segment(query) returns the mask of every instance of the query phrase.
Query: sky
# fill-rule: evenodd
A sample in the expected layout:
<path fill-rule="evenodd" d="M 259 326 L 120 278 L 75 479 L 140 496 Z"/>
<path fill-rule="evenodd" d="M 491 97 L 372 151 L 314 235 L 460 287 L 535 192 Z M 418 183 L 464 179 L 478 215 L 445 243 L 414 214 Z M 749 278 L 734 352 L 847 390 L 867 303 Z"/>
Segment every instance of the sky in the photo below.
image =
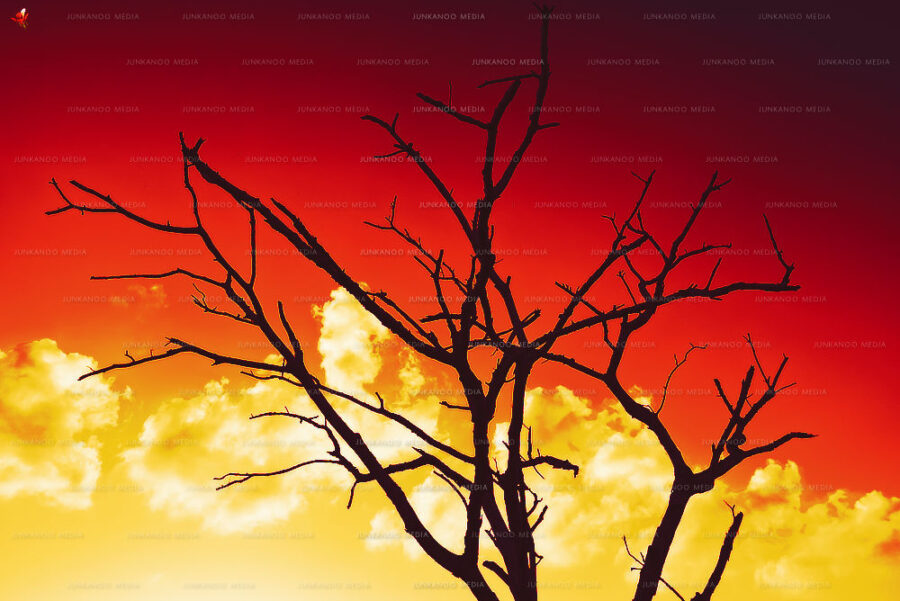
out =
<path fill-rule="evenodd" d="M 0 39 L 8 89 L 0 99 L 6 117 L 0 162 L 0 273 L 5 281 L 0 332 L 0 510 L 0 593 L 4 598 L 57 599 L 245 598 L 380 599 L 426 593 L 451 600 L 467 594 L 415 552 L 375 488 L 360 487 L 353 509 L 346 511 L 347 479 L 325 469 L 213 492 L 213 477 L 246 465 L 277 467 L 321 448 L 313 432 L 245 419 L 252 413 L 305 402 L 292 391 L 187 357 L 78 382 L 85 369 L 159 350 L 169 334 L 261 360 L 272 351 L 247 329 L 198 313 L 189 281 L 97 282 L 90 275 L 214 266 L 197 245 L 145 230 L 112 215 L 44 214 L 62 203 L 47 181 L 78 179 L 149 218 L 186 224 L 192 215 L 181 177 L 178 135 L 206 139 L 202 156 L 219 172 L 262 198 L 274 197 L 294 209 L 358 281 L 395 292 L 421 315 L 430 287 L 401 243 L 362 223 L 383 219 L 396 195 L 398 220 L 461 265 L 467 256 L 452 218 L 413 164 L 371 157 L 392 150 L 382 131 L 360 119 L 365 112 L 392 119 L 468 204 L 478 199 L 479 133 L 424 107 L 414 95 L 423 91 L 485 118 L 498 97 L 480 82 L 530 68 L 537 54 L 538 22 L 530 2 L 484 3 L 180 3 L 43 3 L 30 6 L 27 30 L 5 21 Z M 714 394 L 713 377 L 734 391 L 753 358 L 742 336 L 751 333 L 766 366 L 790 358 L 784 377 L 798 384 L 774 401 L 751 435 L 762 439 L 795 429 L 818 434 L 744 466 L 691 506 L 665 575 L 688 591 L 700 589 L 730 518 L 723 501 L 737 504 L 748 515 L 720 593 L 726 599 L 891 598 L 900 550 L 895 389 L 897 336 L 895 259 L 897 134 L 896 9 L 856 3 L 801 3 L 765 8 L 692 3 L 559 3 L 550 31 L 552 81 L 545 113 L 561 126 L 540 133 L 494 213 L 497 253 L 520 298 L 551 320 L 567 301 L 553 283 L 582 281 L 610 243 L 608 214 L 626 214 L 640 191 L 639 176 L 656 171 L 644 214 L 649 228 L 670 240 L 715 170 L 732 182 L 712 199 L 689 242 L 727 243 L 719 278 L 780 277 L 761 215 L 768 216 L 801 290 L 785 295 L 758 294 L 666 307 L 629 348 L 621 379 L 644 399 L 658 399 L 673 359 L 692 344 L 705 344 L 677 374 L 663 416 L 693 466 L 703 461 L 726 416 Z M 671 470 L 650 436 L 617 410 L 605 388 L 560 367 L 540 365 L 531 380 L 528 411 L 547 446 L 572 455 L 584 468 L 577 479 L 553 473 L 544 484 L 552 506 L 538 544 L 547 550 L 541 573 L 547 599 L 626 598 L 634 582 L 620 536 L 644 545 L 662 510 Z M 260 287 L 272 306 L 280 298 L 325 381 L 367 394 L 388 393 L 422 423 L 451 439 L 461 433 L 457 417 L 437 404 L 454 385 L 448 374 L 414 356 L 274 236 L 260 236 Z M 204 217 L 236 262 L 248 262 L 244 214 L 220 191 L 199 187 Z M 403 481 L 423 513 L 452 541 L 457 508 L 453 494 L 422 474 Z M 409 440 L 369 416 L 353 415 L 380 443 L 378 456 L 400 458 Z M 524 93 L 501 130 L 500 160 L 509 156 L 530 109 Z M 600 340 L 596 333 L 570 340 L 564 349 L 592 361 Z M 685 272 L 704 281 L 717 257 L 707 257 Z M 623 293 L 615 281 L 595 292 L 597 299 L 615 299 Z"/>

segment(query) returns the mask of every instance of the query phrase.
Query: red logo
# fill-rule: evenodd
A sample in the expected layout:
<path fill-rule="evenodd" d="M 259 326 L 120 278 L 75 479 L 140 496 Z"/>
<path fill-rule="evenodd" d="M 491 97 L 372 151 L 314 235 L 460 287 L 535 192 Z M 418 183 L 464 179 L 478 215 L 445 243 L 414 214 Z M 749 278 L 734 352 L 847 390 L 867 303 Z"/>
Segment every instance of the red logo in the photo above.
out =
<path fill-rule="evenodd" d="M 22 28 L 27 30 L 28 22 L 28 15 L 27 11 L 24 7 L 23 9 L 10 18 Z"/>

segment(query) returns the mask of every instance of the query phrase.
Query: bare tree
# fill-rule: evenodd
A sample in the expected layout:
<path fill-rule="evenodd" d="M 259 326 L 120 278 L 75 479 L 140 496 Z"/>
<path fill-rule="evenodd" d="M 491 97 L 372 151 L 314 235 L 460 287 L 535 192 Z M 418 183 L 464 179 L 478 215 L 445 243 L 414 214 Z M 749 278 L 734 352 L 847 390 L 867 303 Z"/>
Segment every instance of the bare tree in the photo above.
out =
<path fill-rule="evenodd" d="M 771 379 L 762 373 L 767 390 L 757 402 L 750 401 L 751 368 L 732 402 L 715 380 L 730 418 L 705 470 L 694 473 L 661 419 L 665 393 L 657 409 L 636 401 L 617 376 L 630 337 L 647 324 L 661 307 L 687 299 L 718 299 L 740 291 L 786 292 L 799 288 L 789 281 L 793 267 L 786 263 L 766 221 L 781 273 L 770 281 L 717 282 L 720 258 L 704 283 L 670 287 L 671 276 L 685 263 L 729 244 L 704 244 L 688 250 L 683 247 L 709 197 L 727 185 L 714 174 L 675 239 L 666 246 L 643 226 L 642 206 L 654 176 L 642 177 L 639 198 L 624 220 L 607 217 L 614 231 L 608 253 L 577 287 L 557 283 L 571 298 L 544 330 L 541 307 L 525 306 L 513 292 L 511 278 L 500 270 L 493 245 L 492 213 L 538 133 L 559 124 L 542 120 L 551 75 L 548 40 L 552 8 L 541 5 L 540 63 L 538 69 L 486 82 L 480 87 L 502 90 L 487 121 L 463 112 L 450 103 L 419 93 L 418 98 L 464 125 L 482 131 L 485 155 L 481 168 L 482 191 L 469 216 L 447 183 L 398 128 L 398 114 L 388 121 L 368 114 L 362 118 L 384 130 L 394 147 L 380 157 L 405 156 L 425 176 L 457 221 L 470 256 L 465 270 L 456 270 L 445 258 L 445 251 L 424 242 L 396 221 L 396 199 L 384 224 L 368 224 L 397 237 L 410 246 L 434 294 L 434 312 L 417 316 L 386 291 L 369 289 L 352 276 L 292 209 L 273 198 L 263 201 L 219 174 L 199 156 L 203 138 L 190 144 L 180 135 L 184 185 L 191 202 L 193 221 L 183 226 L 155 221 L 136 214 L 106 194 L 73 180 L 69 184 L 92 199 L 90 203 L 72 201 L 55 179 L 50 181 L 64 204 L 46 213 L 113 213 L 153 231 L 200 240 L 220 272 L 210 276 L 178 267 L 162 272 L 93 276 L 97 280 L 188 278 L 199 291 L 193 301 L 202 311 L 252 327 L 261 332 L 281 360 L 273 363 L 220 353 L 172 336 L 163 352 L 108 365 L 82 377 L 190 354 L 207 358 L 215 365 L 235 365 L 252 378 L 283 381 L 305 391 L 320 415 L 306 416 L 285 409 L 254 415 L 250 419 L 287 418 L 320 432 L 332 445 L 328 455 L 267 472 L 231 472 L 219 477 L 222 489 L 259 477 L 277 476 L 314 464 L 334 464 L 352 476 L 349 507 L 357 484 L 373 482 L 381 489 L 414 540 L 435 563 L 467 585 L 477 600 L 497 600 L 497 589 L 506 589 L 515 601 L 535 601 L 538 595 L 537 567 L 541 559 L 533 536 L 549 508 L 529 485 L 530 471 L 542 467 L 578 473 L 578 467 L 565 458 L 541 454 L 524 419 L 526 386 L 536 364 L 551 360 L 604 383 L 627 412 L 654 432 L 672 463 L 675 478 L 667 508 L 647 555 L 634 556 L 641 566 L 636 601 L 654 597 L 673 537 L 691 496 L 710 490 L 716 480 L 745 459 L 777 448 L 791 439 L 810 435 L 795 432 L 758 447 L 742 450 L 745 427 L 778 392 L 784 361 Z M 446 406 L 469 414 L 471 448 L 449 446 L 395 410 L 378 394 L 376 403 L 325 385 L 306 361 L 302 345 L 280 299 L 261 299 L 256 285 L 258 270 L 257 229 L 262 226 L 275 233 L 348 293 L 373 317 L 417 354 L 453 370 L 466 404 Z M 417 470 L 430 470 L 458 495 L 467 516 L 460 529 L 462 552 L 455 552 L 438 541 L 417 513 L 395 476 Z M 228 259 L 202 220 L 193 175 L 228 194 L 245 211 L 249 230 L 249 264 L 240 267 Z M 337 402 L 341 400 L 398 424 L 421 441 L 402 462 L 385 463 L 374 454 L 366 432 L 356 432 Z M 501 124 L 516 96 L 533 83 L 530 113 L 508 165 L 498 167 L 497 147 Z M 554 350 L 558 341 L 585 331 L 601 331 L 608 350 L 600 369 Z M 489 443 L 500 403 L 510 404 L 504 467 L 493 455 Z M 707 588 L 695 598 L 710 599 L 728 560 L 741 515 L 737 513 Z M 628 301 L 600 307 L 586 298 L 602 282 L 627 290 Z M 484 375 L 472 353 L 484 346 L 494 351 L 496 364 Z M 658 264 L 653 274 L 646 274 L 633 258 L 638 250 L 654 253 Z M 226 308 L 210 305 L 202 288 L 219 289 L 230 302 Z M 485 559 L 479 538 L 484 530 L 503 563 Z M 667 384 L 695 346 L 691 346 L 669 375 Z M 498 577 L 489 584 L 484 569 Z"/>

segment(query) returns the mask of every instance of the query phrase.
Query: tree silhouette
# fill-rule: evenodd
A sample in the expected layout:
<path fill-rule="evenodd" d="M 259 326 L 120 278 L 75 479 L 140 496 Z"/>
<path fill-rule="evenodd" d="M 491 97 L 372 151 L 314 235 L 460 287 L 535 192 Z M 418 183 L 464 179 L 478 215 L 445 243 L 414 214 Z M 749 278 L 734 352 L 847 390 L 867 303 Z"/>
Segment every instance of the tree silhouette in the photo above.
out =
<path fill-rule="evenodd" d="M 212 276 L 176 267 L 164 272 L 93 276 L 97 280 L 188 278 L 199 291 L 193 301 L 202 311 L 259 329 L 281 360 L 273 363 L 224 354 L 169 336 L 166 351 L 109 365 L 81 376 L 85 377 L 187 354 L 205 357 L 215 365 L 235 365 L 252 378 L 284 381 L 306 392 L 320 415 L 305 416 L 286 409 L 250 416 L 254 419 L 284 417 L 321 432 L 333 445 L 328 455 L 269 472 L 231 472 L 217 478 L 224 489 L 255 478 L 276 476 L 314 464 L 334 464 L 353 476 L 349 507 L 357 484 L 373 482 L 381 489 L 413 539 L 434 562 L 467 585 L 477 600 L 498 600 L 497 590 L 505 588 L 516 601 L 535 601 L 538 596 L 537 566 L 541 560 L 534 535 L 549 507 L 529 486 L 530 471 L 541 467 L 578 473 L 579 468 L 566 458 L 541 454 L 524 419 L 526 387 L 536 363 L 546 361 L 557 363 L 602 382 L 629 415 L 643 423 L 655 435 L 673 465 L 674 481 L 665 512 L 648 551 L 635 556 L 624 542 L 640 573 L 634 600 L 651 600 L 661 582 L 683 599 L 661 576 L 669 549 L 690 498 L 713 488 L 714 482 L 747 458 L 774 450 L 792 439 L 812 436 L 794 431 L 766 444 L 745 449 L 745 429 L 784 386 L 780 384 L 786 357 L 771 378 L 765 373 L 748 336 L 754 360 L 735 397 L 729 397 L 717 378 L 716 388 L 730 416 L 704 470 L 693 472 L 661 418 L 669 382 L 697 345 L 675 360 L 658 407 L 642 404 L 629 393 L 617 375 L 631 336 L 650 322 L 661 307 L 686 299 L 719 299 L 739 291 L 785 292 L 799 289 L 790 280 L 793 267 L 785 261 L 768 220 L 764 221 L 781 273 L 770 281 L 716 281 L 721 257 L 704 282 L 670 287 L 671 277 L 688 260 L 731 245 L 707 243 L 688 250 L 684 245 L 708 199 L 726 185 L 715 172 L 674 240 L 666 246 L 643 226 L 642 205 L 655 175 L 635 176 L 641 183 L 639 197 L 624 221 L 608 215 L 614 233 L 608 252 L 580 285 L 555 284 L 569 296 L 563 310 L 540 331 L 542 309 L 525 306 L 496 262 L 492 213 L 537 134 L 559 124 L 541 120 L 551 76 L 548 39 L 552 8 L 541 5 L 540 64 L 536 70 L 486 82 L 480 87 L 503 89 L 487 121 L 462 112 L 451 104 L 420 93 L 418 98 L 464 125 L 481 130 L 484 137 L 481 196 L 469 216 L 443 179 L 398 128 L 398 114 L 388 121 L 368 114 L 362 118 L 382 129 L 393 142 L 393 150 L 378 157 L 405 156 L 427 179 L 457 220 L 471 258 L 464 272 L 455 270 L 445 259 L 444 250 L 436 250 L 399 224 L 395 216 L 396 197 L 385 223 L 371 224 L 410 245 L 434 292 L 435 312 L 416 318 L 387 291 L 371 291 L 352 276 L 291 208 L 274 199 L 263 201 L 219 174 L 199 156 L 203 138 L 190 145 L 180 134 L 184 186 L 191 200 L 193 224 L 173 225 L 141 217 L 102 192 L 73 180 L 70 185 L 93 199 L 90 203 L 73 202 L 54 178 L 50 183 L 65 204 L 46 213 L 114 213 L 153 231 L 199 239 L 221 272 Z M 258 262 L 257 229 L 262 226 L 274 232 L 354 298 L 373 317 L 417 354 L 453 370 L 466 404 L 445 406 L 469 413 L 471 449 L 455 448 L 390 408 L 390 402 L 376 394 L 377 403 L 325 386 L 307 363 L 302 346 L 280 300 L 260 298 L 257 287 Z M 416 470 L 430 470 L 457 494 L 465 508 L 461 554 L 443 545 L 422 521 L 395 476 Z M 249 228 L 249 266 L 238 267 L 224 255 L 219 243 L 204 224 L 192 175 L 225 192 L 246 212 Z M 374 454 L 365 432 L 356 432 L 336 404 L 339 399 L 400 425 L 422 442 L 402 461 L 386 464 Z M 498 169 L 496 152 L 500 128 L 515 97 L 530 84 L 535 84 L 530 114 L 508 165 Z M 601 331 L 608 353 L 600 368 L 554 350 L 558 341 L 587 330 Z M 732 510 L 733 519 L 707 586 L 692 599 L 710 599 L 721 578 L 743 515 Z M 489 447 L 499 403 L 509 403 L 509 424 L 504 443 L 508 457 L 502 468 Z M 599 282 L 622 283 L 630 302 L 601 306 L 586 299 Z M 484 346 L 495 351 L 496 363 L 486 376 L 478 374 L 471 354 Z M 210 305 L 200 287 L 219 289 L 229 301 L 228 309 Z M 503 563 L 484 559 L 480 540 L 483 529 Z M 639 251 L 649 251 L 658 265 L 652 274 L 632 258 Z M 760 399 L 751 401 L 750 386 L 758 370 L 766 387 Z M 488 583 L 484 569 L 500 578 Z"/>

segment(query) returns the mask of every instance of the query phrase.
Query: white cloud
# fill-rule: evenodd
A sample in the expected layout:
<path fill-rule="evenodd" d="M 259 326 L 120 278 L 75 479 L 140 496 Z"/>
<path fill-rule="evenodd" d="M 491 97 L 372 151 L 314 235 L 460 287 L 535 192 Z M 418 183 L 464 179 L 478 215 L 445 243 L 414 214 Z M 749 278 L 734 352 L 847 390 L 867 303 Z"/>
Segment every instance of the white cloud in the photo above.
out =
<path fill-rule="evenodd" d="M 665 576 L 689 596 L 704 586 L 731 518 L 722 501 L 736 503 L 745 513 L 744 525 L 719 593 L 722 598 L 787 600 L 814 594 L 816 599 L 837 600 L 853 597 L 855 591 L 884 592 L 900 585 L 896 564 L 900 549 L 900 514 L 897 500 L 874 491 L 859 497 L 838 490 L 822 501 L 811 498 L 796 463 L 767 461 L 758 468 L 744 487 L 719 483 L 713 491 L 692 500 L 672 550 Z M 590 571 L 612 597 L 632 594 L 635 577 L 620 538 L 627 533 L 634 552 L 646 549 L 664 508 L 673 471 L 655 437 L 612 402 L 600 410 L 561 385 L 554 389 L 535 388 L 527 392 L 525 422 L 533 428 L 533 442 L 541 452 L 569 459 L 583 468 L 576 479 L 570 472 L 541 468 L 544 480 L 530 473 L 531 486 L 551 506 L 536 536 L 546 574 Z M 232 392 L 222 383 L 211 383 L 201 396 L 164 403 L 144 425 L 144 445 L 124 453 L 131 476 L 151 491 L 151 505 L 174 514 L 200 517 L 206 527 L 223 532 L 240 531 L 285 518 L 303 505 L 303 484 L 317 486 L 329 481 L 345 492 L 348 480 L 339 467 L 272 478 L 261 489 L 237 492 L 255 480 L 220 493 L 197 492 L 198 482 L 206 486 L 210 475 L 230 470 L 275 469 L 321 454 L 328 448 L 324 441 L 298 448 L 248 446 L 248 441 L 317 436 L 318 432 L 282 421 L 246 420 L 248 414 L 290 405 L 292 410 L 313 412 L 307 399 L 283 383 L 261 382 Z M 430 392 L 448 388 L 407 350 L 397 352 L 388 333 L 345 292 L 337 291 L 316 313 L 323 327 L 319 346 L 326 383 L 374 404 L 376 390 L 394 408 L 445 440 L 458 428 L 456 413 L 439 411 L 439 398 Z M 463 507 L 447 484 L 422 470 L 401 479 L 424 522 L 448 547 L 459 548 L 462 539 Z M 406 459 L 416 439 L 402 427 L 344 401 L 334 401 L 354 429 L 363 433 L 382 461 Z M 417 545 L 403 530 L 393 510 L 384 504 L 371 520 L 366 546 L 373 550 L 404 550 L 406 555 L 422 557 Z M 505 424 L 497 424 L 493 449 L 502 465 Z M 158 443 L 181 437 L 195 442 L 189 449 Z"/>
<path fill-rule="evenodd" d="M 130 398 L 130 391 L 118 392 L 112 390 L 112 378 L 94 377 L 78 382 L 78 377 L 97 366 L 92 358 L 75 353 L 64 353 L 51 339 L 43 339 L 18 346 L 7 353 L 0 351 L 0 497 L 12 497 L 18 495 L 36 495 L 50 503 L 73 509 L 84 509 L 91 506 L 91 495 L 101 472 L 100 443 L 96 433 L 116 424 L 120 398 Z"/>
<path fill-rule="evenodd" d="M 230 472 L 267 472 L 288 467 L 305 460 L 323 456 L 330 447 L 326 437 L 316 429 L 287 417 L 265 417 L 249 420 L 250 415 L 287 408 L 299 414 L 312 415 L 309 400 L 294 387 L 278 381 L 257 382 L 247 388 L 229 389 L 227 378 L 208 383 L 202 393 L 189 398 L 177 398 L 164 402 L 144 423 L 138 445 L 123 451 L 122 456 L 127 475 L 148 493 L 151 509 L 166 511 L 170 516 L 199 518 L 205 528 L 221 533 L 243 532 L 260 525 L 284 520 L 304 502 L 305 492 L 326 482 L 336 482 L 333 466 L 309 466 L 284 475 L 256 479 L 218 491 L 214 489 L 223 483 L 212 478 Z"/>
<path fill-rule="evenodd" d="M 129 477 L 147 491 L 151 507 L 173 516 L 199 518 L 206 529 L 222 533 L 245 532 L 262 525 L 284 520 L 305 505 L 306 492 L 326 487 L 343 496 L 348 494 L 351 478 L 339 465 L 306 466 L 288 474 L 250 480 L 217 492 L 212 477 L 229 472 L 272 472 L 310 459 L 327 458 L 332 445 L 324 432 L 286 417 L 271 417 L 248 420 L 249 415 L 281 410 L 285 405 L 296 413 L 312 417 L 318 414 L 305 392 L 281 381 L 257 381 L 246 387 L 228 386 L 227 379 L 208 383 L 202 393 L 189 398 L 176 398 L 162 403 L 144 423 L 139 445 L 121 454 Z M 377 379 L 386 363 L 392 368 L 383 397 L 392 409 L 403 409 L 404 414 L 428 431 L 436 430 L 439 404 L 435 398 L 417 395 L 425 379 L 415 358 L 406 351 L 382 358 L 378 347 L 390 334 L 345 291 L 335 290 L 332 299 L 314 311 L 321 324 L 320 352 L 325 384 L 376 405 L 379 401 L 368 389 Z M 415 454 L 408 448 L 422 442 L 402 426 L 339 398 L 333 398 L 347 422 L 363 435 L 381 461 L 412 458 Z M 344 447 L 344 454 L 352 459 L 354 454 Z"/>
<path fill-rule="evenodd" d="M 777 600 L 807 599 L 842 601 L 849 598 L 885 599 L 885 592 L 900 587 L 900 500 L 875 491 L 856 497 L 839 489 L 823 500 L 813 501 L 797 463 L 768 460 L 755 471 L 744 487 L 718 483 L 713 491 L 692 499 L 668 560 L 665 576 L 688 598 L 703 587 L 715 562 L 731 516 L 723 501 L 735 503 L 746 515 L 718 596 L 738 601 L 762 598 Z M 636 574 L 628 569 L 634 564 L 624 551 L 622 536 L 627 535 L 633 552 L 646 550 L 663 511 L 672 478 L 670 463 L 653 435 L 612 402 L 599 411 L 591 410 L 589 402 L 561 386 L 553 390 L 536 388 L 527 392 L 525 423 L 533 427 L 533 439 L 543 452 L 570 459 L 583 468 L 576 480 L 569 473 L 542 468 L 543 479 L 531 475 L 531 486 L 551 506 L 535 536 L 538 550 L 544 557 L 541 574 L 552 580 L 554 574 L 590 574 L 612 599 L 633 594 Z M 447 520 L 459 502 L 452 494 L 432 494 L 421 510 L 426 522 L 442 540 L 459 533 L 460 517 Z M 372 532 L 396 532 L 400 524 L 387 509 L 371 521 Z M 409 556 L 421 556 L 403 537 L 383 537 L 373 546 L 382 549 L 401 543 Z M 507 424 L 498 424 L 494 439 L 495 455 L 503 457 L 501 440 Z"/>
<path fill-rule="evenodd" d="M 314 312 L 321 320 L 322 327 L 318 344 L 326 381 L 335 388 L 351 394 L 363 392 L 364 385 L 372 383 L 382 368 L 382 358 L 375 350 L 377 344 L 388 339 L 390 335 L 389 331 L 370 314 L 344 289 L 337 289 L 331 292 L 331 300 L 326 302 L 322 307 L 315 307 Z"/>

